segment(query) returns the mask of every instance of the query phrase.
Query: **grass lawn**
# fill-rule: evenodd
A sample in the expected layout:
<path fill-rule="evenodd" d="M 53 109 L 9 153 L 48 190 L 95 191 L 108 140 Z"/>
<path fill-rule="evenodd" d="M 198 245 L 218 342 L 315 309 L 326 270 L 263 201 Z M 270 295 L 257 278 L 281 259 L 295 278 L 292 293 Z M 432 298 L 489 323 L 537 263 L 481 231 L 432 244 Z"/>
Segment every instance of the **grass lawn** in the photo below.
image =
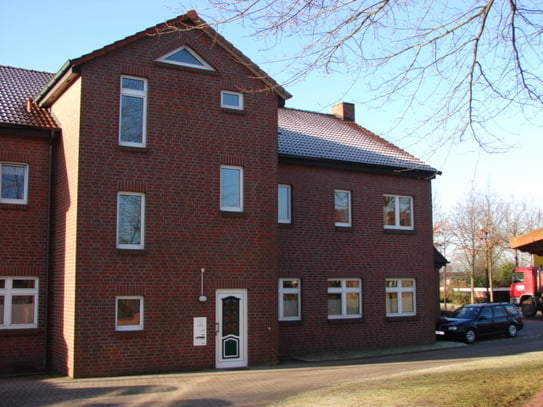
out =
<path fill-rule="evenodd" d="M 543 351 L 520 355 L 486 358 L 474 361 L 453 363 L 445 361 L 443 367 L 425 369 L 409 373 L 399 373 L 391 377 L 371 378 L 362 378 L 358 380 L 334 385 L 300 394 L 276 404 L 273 406 L 332 406 L 425 407 L 522 407 L 537 393 L 543 389 Z"/>

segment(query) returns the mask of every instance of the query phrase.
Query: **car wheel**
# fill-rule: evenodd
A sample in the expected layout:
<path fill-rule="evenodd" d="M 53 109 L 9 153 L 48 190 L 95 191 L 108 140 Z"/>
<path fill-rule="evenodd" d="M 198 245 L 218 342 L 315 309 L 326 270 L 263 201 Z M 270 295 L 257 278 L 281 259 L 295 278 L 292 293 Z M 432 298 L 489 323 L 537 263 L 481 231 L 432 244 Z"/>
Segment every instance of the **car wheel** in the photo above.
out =
<path fill-rule="evenodd" d="M 506 335 L 509 337 L 513 337 L 517 336 L 517 326 L 514 324 L 510 324 L 507 329 Z"/>
<path fill-rule="evenodd" d="M 476 335 L 474 330 L 473 329 L 469 329 L 465 334 L 464 339 L 465 342 L 469 344 L 470 344 L 474 343 L 476 339 Z"/>
<path fill-rule="evenodd" d="M 536 313 L 537 311 L 534 303 L 533 300 L 525 300 L 521 305 L 522 312 L 525 317 L 533 317 Z"/>

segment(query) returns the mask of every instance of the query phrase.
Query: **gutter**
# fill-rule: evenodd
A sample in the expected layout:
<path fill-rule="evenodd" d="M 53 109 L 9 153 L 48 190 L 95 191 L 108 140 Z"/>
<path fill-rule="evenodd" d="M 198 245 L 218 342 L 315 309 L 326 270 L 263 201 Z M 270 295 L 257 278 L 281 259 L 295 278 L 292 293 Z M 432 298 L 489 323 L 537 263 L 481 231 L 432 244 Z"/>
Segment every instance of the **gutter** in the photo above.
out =
<path fill-rule="evenodd" d="M 54 102 L 75 80 L 81 73 L 80 67 L 75 67 L 73 64 L 73 60 L 68 60 L 61 68 L 58 72 L 37 96 L 34 101 L 40 108 L 49 108 Z"/>

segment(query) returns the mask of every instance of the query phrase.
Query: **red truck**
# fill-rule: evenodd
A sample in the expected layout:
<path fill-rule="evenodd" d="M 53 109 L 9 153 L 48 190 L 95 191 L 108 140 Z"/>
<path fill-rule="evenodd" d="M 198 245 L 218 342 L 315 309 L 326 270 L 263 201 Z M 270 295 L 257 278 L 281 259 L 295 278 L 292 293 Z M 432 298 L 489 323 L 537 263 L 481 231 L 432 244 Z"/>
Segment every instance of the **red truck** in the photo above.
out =
<path fill-rule="evenodd" d="M 521 267 L 513 269 L 512 282 L 510 288 L 510 302 L 520 307 L 524 316 L 528 317 L 532 317 L 539 311 L 543 311 L 543 267 Z"/>

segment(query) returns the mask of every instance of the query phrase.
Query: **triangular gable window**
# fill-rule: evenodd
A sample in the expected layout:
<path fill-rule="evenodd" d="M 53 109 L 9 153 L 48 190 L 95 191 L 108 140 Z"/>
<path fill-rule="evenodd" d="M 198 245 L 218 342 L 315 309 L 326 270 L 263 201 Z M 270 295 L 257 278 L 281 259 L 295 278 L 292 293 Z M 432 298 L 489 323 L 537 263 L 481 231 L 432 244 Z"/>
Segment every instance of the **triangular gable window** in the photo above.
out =
<path fill-rule="evenodd" d="M 210 65 L 191 49 L 185 46 L 184 46 L 174 51 L 169 53 L 162 57 L 158 59 L 158 61 L 184 66 L 201 69 L 208 70 L 214 70 Z"/>

